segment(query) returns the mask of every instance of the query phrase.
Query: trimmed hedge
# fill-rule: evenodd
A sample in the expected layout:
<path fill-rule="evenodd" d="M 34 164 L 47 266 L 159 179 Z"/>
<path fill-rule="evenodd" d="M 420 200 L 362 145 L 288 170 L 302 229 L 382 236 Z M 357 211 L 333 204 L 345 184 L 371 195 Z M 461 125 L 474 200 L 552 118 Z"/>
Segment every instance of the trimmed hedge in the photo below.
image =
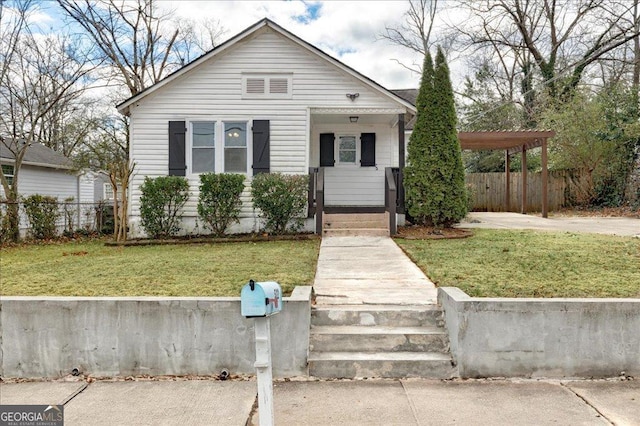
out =
<path fill-rule="evenodd" d="M 180 226 L 182 219 L 182 209 L 189 197 L 189 184 L 186 178 L 178 176 L 163 176 L 152 179 L 146 176 L 143 184 L 139 186 L 142 193 L 140 198 L 141 208 L 141 224 L 150 238 L 162 238 L 176 235 L 180 230 Z"/>
<path fill-rule="evenodd" d="M 271 173 L 269 174 L 259 174 L 253 178 L 251 189 L 254 207 L 260 210 L 260 217 L 265 220 L 264 228 L 266 232 L 278 235 L 289 231 L 296 232 L 302 228 L 305 219 L 304 214 L 307 203 L 308 175 L 286 175 L 279 173 Z"/>
<path fill-rule="evenodd" d="M 245 176 L 240 174 L 221 174 L 207 173 L 200 175 L 199 200 L 197 208 L 198 214 L 215 236 L 223 236 L 231 223 L 239 223 L 239 216 L 242 203 L 240 197 L 244 187 Z"/>

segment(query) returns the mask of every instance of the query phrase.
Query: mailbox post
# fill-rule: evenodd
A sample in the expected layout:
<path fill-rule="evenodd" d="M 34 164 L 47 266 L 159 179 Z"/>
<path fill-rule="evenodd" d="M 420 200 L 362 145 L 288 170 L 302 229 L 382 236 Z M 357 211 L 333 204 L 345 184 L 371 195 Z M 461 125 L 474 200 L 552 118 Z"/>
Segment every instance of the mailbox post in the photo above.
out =
<path fill-rule="evenodd" d="M 275 282 L 256 282 L 252 280 L 241 289 L 241 314 L 246 317 L 255 319 L 254 327 L 255 331 L 256 360 L 254 365 L 257 371 L 259 416 L 261 426 L 266 425 L 270 426 L 274 424 L 273 395 L 270 331 L 270 316 L 279 313 L 282 308 L 282 292 L 279 284 Z"/>

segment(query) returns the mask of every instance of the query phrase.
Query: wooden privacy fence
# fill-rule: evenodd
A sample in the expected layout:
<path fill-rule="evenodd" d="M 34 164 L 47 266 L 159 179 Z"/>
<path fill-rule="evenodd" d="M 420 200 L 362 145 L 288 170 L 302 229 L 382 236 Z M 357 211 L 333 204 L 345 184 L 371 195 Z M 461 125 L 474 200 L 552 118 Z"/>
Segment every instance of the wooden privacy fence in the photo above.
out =
<path fill-rule="evenodd" d="M 470 173 L 466 175 L 466 185 L 472 192 L 473 203 L 472 211 L 505 211 L 505 201 L 506 179 L 504 171 L 494 173 Z M 548 209 L 552 211 L 571 204 L 572 200 L 575 196 L 579 179 L 565 171 L 548 173 Z M 542 210 L 542 182 L 541 173 L 527 172 L 527 212 L 537 212 Z M 510 212 L 521 212 L 522 172 L 510 172 L 511 185 L 510 196 Z"/>

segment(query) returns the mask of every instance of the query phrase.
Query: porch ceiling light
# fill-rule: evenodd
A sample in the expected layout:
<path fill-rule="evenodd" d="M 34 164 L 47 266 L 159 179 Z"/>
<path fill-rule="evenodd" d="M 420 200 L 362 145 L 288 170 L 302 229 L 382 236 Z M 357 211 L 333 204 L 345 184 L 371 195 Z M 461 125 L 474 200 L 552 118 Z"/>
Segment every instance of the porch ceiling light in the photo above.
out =
<path fill-rule="evenodd" d="M 358 116 L 350 116 L 349 119 L 351 123 L 357 123 L 359 118 Z"/>

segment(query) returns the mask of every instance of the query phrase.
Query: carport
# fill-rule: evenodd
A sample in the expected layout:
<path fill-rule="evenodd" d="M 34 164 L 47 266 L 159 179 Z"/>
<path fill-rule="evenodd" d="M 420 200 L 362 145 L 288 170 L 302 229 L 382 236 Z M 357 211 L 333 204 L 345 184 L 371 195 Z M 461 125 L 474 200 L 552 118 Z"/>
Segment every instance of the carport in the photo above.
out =
<path fill-rule="evenodd" d="M 522 157 L 522 180 L 521 213 L 526 213 L 527 184 L 527 151 L 536 148 L 542 148 L 541 162 L 542 172 L 542 201 L 542 217 L 548 218 L 548 173 L 547 142 L 548 138 L 555 136 L 555 132 L 550 130 L 540 131 L 525 130 L 521 131 L 488 131 L 462 132 L 458 133 L 461 149 L 466 150 L 505 150 L 505 175 L 506 179 L 505 198 L 505 211 L 509 211 L 510 205 L 509 195 L 511 190 L 510 167 L 510 161 L 511 155 L 521 153 Z"/>

